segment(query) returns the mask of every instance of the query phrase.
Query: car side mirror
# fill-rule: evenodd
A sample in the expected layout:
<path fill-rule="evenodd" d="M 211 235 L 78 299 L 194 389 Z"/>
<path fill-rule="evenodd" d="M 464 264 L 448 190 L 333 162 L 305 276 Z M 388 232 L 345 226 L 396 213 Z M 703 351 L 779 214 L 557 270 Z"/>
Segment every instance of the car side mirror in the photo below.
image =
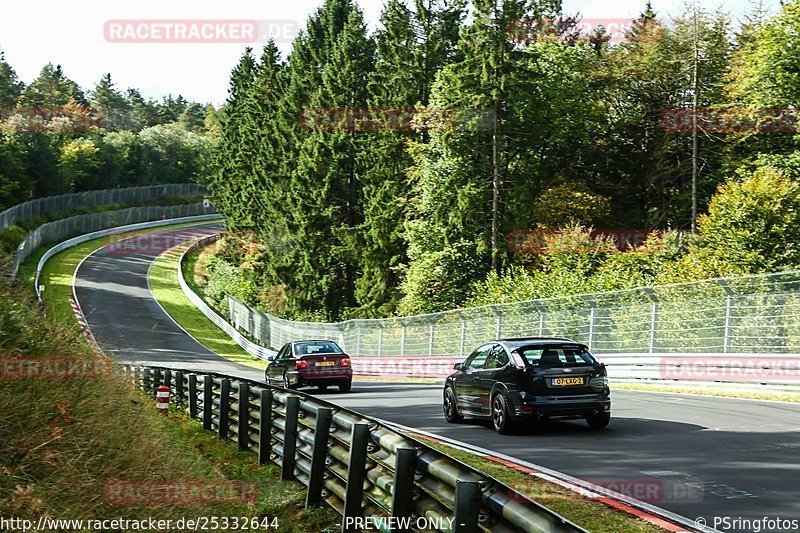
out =
<path fill-rule="evenodd" d="M 462 364 L 464 363 L 457 363 L 452 367 L 456 370 L 462 370 L 464 365 Z"/>
<path fill-rule="evenodd" d="M 267 361 L 271 362 L 275 360 L 275 356 L 270 355 L 270 356 L 267 357 Z"/>

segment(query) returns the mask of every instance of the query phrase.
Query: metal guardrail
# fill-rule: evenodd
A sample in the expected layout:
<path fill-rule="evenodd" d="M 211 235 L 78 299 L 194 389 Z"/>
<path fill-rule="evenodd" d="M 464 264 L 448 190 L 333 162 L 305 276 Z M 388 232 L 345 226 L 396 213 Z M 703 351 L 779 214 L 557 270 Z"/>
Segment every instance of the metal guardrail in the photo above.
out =
<path fill-rule="evenodd" d="M 204 194 L 206 186 L 190 183 L 168 184 L 138 187 L 97 190 L 53 196 L 31 200 L 13 206 L 0 213 L 0 231 L 23 221 L 56 214 L 65 213 L 79 209 L 91 208 L 104 205 L 133 203 L 155 198 L 161 198 Z"/>
<path fill-rule="evenodd" d="M 411 519 L 409 531 L 437 531 L 458 533 L 523 531 L 544 533 L 579 532 L 583 529 L 497 480 L 438 451 L 419 440 L 397 432 L 375 420 L 312 396 L 252 381 L 219 374 L 197 373 L 189 370 L 160 367 L 124 366 L 135 385 L 154 393 L 159 385 L 169 386 L 179 408 L 202 422 L 204 429 L 216 432 L 220 438 L 236 442 L 239 449 L 257 452 L 260 464 L 271 462 L 281 466 L 281 478 L 297 480 L 307 487 L 306 507 L 328 504 L 343 516 L 343 531 L 356 531 L 350 518 L 371 517 L 387 525 L 390 517 Z M 437 529 L 416 529 L 419 517 L 430 518 L 424 524 L 437 524 Z"/>
<path fill-rule="evenodd" d="M 186 282 L 183 275 L 179 274 L 178 278 L 181 289 L 190 301 L 210 320 L 227 334 L 241 347 L 250 354 L 260 359 L 265 360 L 270 356 L 274 356 L 276 351 L 266 347 L 261 346 L 253 342 L 238 331 L 220 315 L 209 306 L 206 303 L 203 299 L 190 288 Z M 179 273 L 183 272 L 183 262 L 186 255 L 195 251 L 199 248 L 209 244 L 217 239 L 220 234 L 216 234 L 199 240 L 195 242 L 185 250 L 180 260 Z"/>
<path fill-rule="evenodd" d="M 153 228 L 169 225 L 197 222 L 221 220 L 221 215 L 214 214 L 212 215 L 201 215 L 144 222 L 140 223 L 114 227 L 78 236 L 62 242 L 52 247 L 46 251 L 37 264 L 34 287 L 38 300 L 41 301 L 40 280 L 41 273 L 47 261 L 57 254 L 64 250 L 82 243 L 99 238 L 142 229 Z"/>
<path fill-rule="evenodd" d="M 190 204 L 163 206 L 132 207 L 126 209 L 79 215 L 44 224 L 30 233 L 20 245 L 17 250 L 9 275 L 15 278 L 21 264 L 39 248 L 45 245 L 58 243 L 71 236 L 85 234 L 105 229 L 132 224 L 193 216 L 215 214 L 215 208 L 208 201 Z"/>

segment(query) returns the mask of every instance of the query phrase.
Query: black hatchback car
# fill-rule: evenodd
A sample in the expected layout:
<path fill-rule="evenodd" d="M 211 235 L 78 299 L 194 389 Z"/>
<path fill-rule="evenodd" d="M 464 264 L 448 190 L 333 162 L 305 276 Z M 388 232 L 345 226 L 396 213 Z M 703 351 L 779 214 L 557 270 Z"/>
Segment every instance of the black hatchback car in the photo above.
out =
<path fill-rule="evenodd" d="M 566 339 L 550 338 L 516 338 L 488 342 L 477 349 L 463 362 L 455 365 L 456 372 L 447 377 L 444 387 L 443 406 L 446 420 L 451 423 L 461 422 L 465 417 L 491 419 L 497 432 L 503 434 L 510 432 L 518 423 L 555 418 L 584 418 L 592 429 L 606 428 L 610 420 L 611 403 L 606 368 L 590 354 L 587 346 Z"/>

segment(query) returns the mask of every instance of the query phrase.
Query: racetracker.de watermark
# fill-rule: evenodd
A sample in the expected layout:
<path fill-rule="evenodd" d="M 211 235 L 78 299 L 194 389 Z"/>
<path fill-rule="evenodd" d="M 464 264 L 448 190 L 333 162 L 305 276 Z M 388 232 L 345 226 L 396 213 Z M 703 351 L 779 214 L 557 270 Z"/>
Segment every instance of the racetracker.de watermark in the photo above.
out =
<path fill-rule="evenodd" d="M 0 381 L 6 380 L 43 379 L 55 380 L 70 379 L 93 379 L 107 376 L 111 374 L 112 364 L 108 358 L 99 356 L 49 356 L 45 357 L 17 357 L 0 359 Z"/>
<path fill-rule="evenodd" d="M 572 42 L 579 41 L 619 43 L 631 40 L 634 34 L 638 42 L 653 41 L 659 39 L 662 35 L 663 24 L 657 19 L 633 19 L 624 17 L 590 18 L 585 18 L 577 20 L 567 18 L 557 19 L 538 17 L 531 17 L 512 20 L 508 26 L 509 37 L 512 41 L 520 43 L 528 43 L 540 41 Z"/>
<path fill-rule="evenodd" d="M 509 250 L 513 253 L 519 253 L 528 254 L 545 252 L 548 248 L 546 239 L 571 232 L 567 230 L 533 229 L 535 230 L 516 230 L 511 232 L 508 237 Z M 609 239 L 614 242 L 618 250 L 623 251 L 634 249 L 642 246 L 651 234 L 659 232 L 655 230 L 635 229 L 602 229 L 590 231 L 590 236 L 592 240 L 604 238 Z M 576 254 L 582 250 L 575 249 Z"/>
<path fill-rule="evenodd" d="M 166 43 L 200 44 L 219 43 L 247 43 L 266 42 L 270 40 L 280 43 L 290 43 L 296 38 L 300 30 L 300 24 L 294 20 L 264 20 L 242 19 L 233 20 L 215 19 L 117 19 L 106 21 L 103 28 L 104 39 L 110 43 L 139 43 L 143 44 Z"/>
<path fill-rule="evenodd" d="M 584 497 L 593 498 L 600 496 L 625 497 L 652 504 L 697 503 L 703 500 L 704 494 L 702 489 L 678 482 L 668 481 L 650 477 L 627 478 L 619 477 L 617 478 L 605 478 L 585 479 L 588 485 L 577 489 L 578 494 Z M 534 500 L 540 495 L 540 481 L 528 480 L 517 482 L 511 485 L 512 489 L 526 498 Z"/>
<path fill-rule="evenodd" d="M 719 109 L 703 108 L 695 110 L 687 108 L 674 108 L 662 110 L 660 120 L 661 127 L 665 132 L 682 133 L 694 132 L 696 116 L 696 126 L 698 131 L 713 133 L 734 133 L 738 132 L 761 133 L 796 133 L 800 124 L 800 116 L 796 110 L 790 109 L 747 109 L 723 108 Z"/>
<path fill-rule="evenodd" d="M 300 125 L 304 130 L 330 132 L 408 132 L 431 131 L 449 131 L 458 128 L 468 128 L 481 131 L 490 131 L 496 115 L 491 109 L 446 109 L 424 108 L 394 108 L 364 107 L 362 108 L 307 108 L 302 111 L 300 117 Z"/>
<path fill-rule="evenodd" d="M 682 356 L 664 356 L 660 358 L 659 365 L 661 379 L 678 380 L 717 381 L 750 381 L 754 382 L 769 381 L 791 381 L 800 380 L 800 357 L 794 356 L 760 356 L 756 355 L 736 356 L 710 355 L 697 356 L 686 355 Z"/>
<path fill-rule="evenodd" d="M 260 497 L 259 484 L 255 482 L 233 481 L 209 481 L 187 480 L 157 481 L 135 481 L 113 480 L 106 483 L 103 489 L 104 500 L 110 504 L 119 505 L 185 505 L 231 503 L 242 503 L 251 504 L 257 502 Z"/>

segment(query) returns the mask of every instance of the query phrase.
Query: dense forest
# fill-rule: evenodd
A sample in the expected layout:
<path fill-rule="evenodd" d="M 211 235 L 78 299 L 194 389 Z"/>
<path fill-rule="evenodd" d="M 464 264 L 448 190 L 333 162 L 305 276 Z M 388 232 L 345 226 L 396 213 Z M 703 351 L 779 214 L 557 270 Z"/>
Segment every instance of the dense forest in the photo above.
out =
<path fill-rule="evenodd" d="M 214 138 L 219 136 L 219 124 L 213 107 L 189 101 L 180 96 L 168 96 L 159 101 L 144 98 L 137 89 L 118 90 L 108 73 L 88 93 L 67 77 L 60 66 L 46 65 L 28 86 L 20 82 L 14 70 L 0 51 L 0 210 L 33 198 L 87 190 L 204 180 L 212 171 Z"/>
<path fill-rule="evenodd" d="M 355 0 L 326 0 L 308 21 L 285 58 L 272 41 L 257 53 L 248 48 L 231 74 L 229 98 L 223 110 L 211 193 L 233 232 L 212 257 L 205 256 L 206 294 L 221 303 L 225 291 L 270 312 L 293 318 L 332 319 L 430 312 L 459 306 L 785 269 L 800 266 L 799 150 L 795 112 L 800 94 L 800 2 L 788 2 L 774 15 L 755 9 L 741 20 L 691 7 L 676 16 L 658 15 L 648 3 L 620 40 L 598 26 L 590 34 L 579 32 L 579 17 L 564 12 L 557 0 L 387 0 L 376 32 L 370 32 Z M 651 231 L 645 243 L 621 252 L 617 243 L 591 229 Z M 534 247 L 509 246 L 520 230 L 539 239 Z"/>

